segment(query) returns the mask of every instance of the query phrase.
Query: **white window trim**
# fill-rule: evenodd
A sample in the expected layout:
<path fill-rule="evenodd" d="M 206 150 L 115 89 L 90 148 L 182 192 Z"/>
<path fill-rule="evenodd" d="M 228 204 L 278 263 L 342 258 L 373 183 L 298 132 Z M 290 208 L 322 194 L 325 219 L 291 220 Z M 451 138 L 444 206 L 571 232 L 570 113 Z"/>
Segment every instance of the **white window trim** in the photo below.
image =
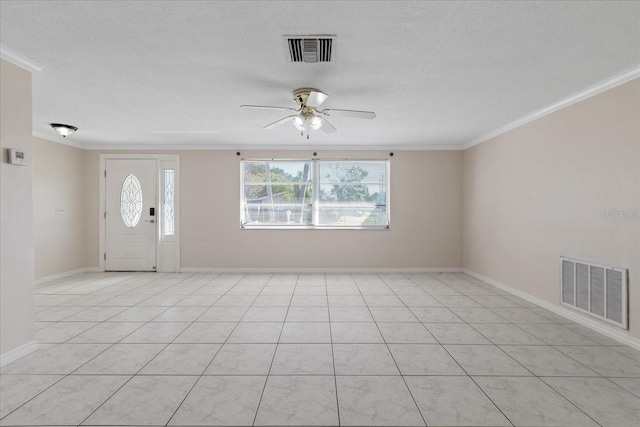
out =
<path fill-rule="evenodd" d="M 297 158 L 242 158 L 240 162 L 240 229 L 245 230 L 366 230 L 370 231 L 383 230 L 389 230 L 391 222 L 390 191 L 391 186 L 390 181 L 390 158 L 384 158 L 342 159 Z M 316 165 L 321 162 L 385 162 L 386 166 L 386 203 L 387 225 L 375 226 L 349 226 L 319 225 L 315 224 L 307 225 L 245 225 L 242 223 L 243 213 L 245 208 L 244 197 L 244 178 L 243 174 L 244 170 L 243 164 L 246 162 L 289 162 L 311 162 L 312 166 L 312 218 L 317 219 L 319 216 L 319 167 Z"/>

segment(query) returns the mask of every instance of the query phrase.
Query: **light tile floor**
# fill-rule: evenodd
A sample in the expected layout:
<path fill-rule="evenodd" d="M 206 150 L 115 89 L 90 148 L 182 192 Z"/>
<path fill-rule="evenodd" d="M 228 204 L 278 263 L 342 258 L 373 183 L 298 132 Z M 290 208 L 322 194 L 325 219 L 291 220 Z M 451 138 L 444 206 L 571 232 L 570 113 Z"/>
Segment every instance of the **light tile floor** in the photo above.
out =
<path fill-rule="evenodd" d="M 587 426 L 636 427 L 640 418 L 640 353 L 583 327 L 464 274 L 198 274 L 106 273 L 81 275 L 36 287 L 36 336 L 41 349 L 1 369 L 0 426 L 15 425 L 294 426 Z"/>

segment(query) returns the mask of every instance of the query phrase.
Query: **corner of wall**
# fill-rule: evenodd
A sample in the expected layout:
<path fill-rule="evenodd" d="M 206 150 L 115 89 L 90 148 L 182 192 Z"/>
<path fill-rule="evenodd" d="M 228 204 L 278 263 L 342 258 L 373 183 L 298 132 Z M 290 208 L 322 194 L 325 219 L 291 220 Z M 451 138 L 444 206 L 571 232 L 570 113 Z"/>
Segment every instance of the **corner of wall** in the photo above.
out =
<path fill-rule="evenodd" d="M 629 268 L 629 313 L 640 313 L 640 219 L 638 215 L 640 204 L 640 77 L 544 116 L 465 150 L 463 154 L 463 268 L 528 295 L 558 310 L 562 308 L 559 301 L 559 275 L 560 255 Z M 640 339 L 640 317 L 630 318 L 629 332 L 615 331 L 632 341 Z"/>
<path fill-rule="evenodd" d="M 0 145 L 2 152 L 0 167 L 1 228 L 0 239 L 0 354 L 5 355 L 32 342 L 34 338 L 34 255 L 33 230 L 32 171 L 32 165 L 23 166 L 10 164 L 6 153 L 9 148 L 26 150 L 28 160 L 32 147 L 32 92 L 31 73 L 5 60 L 0 60 L 0 137 Z"/>

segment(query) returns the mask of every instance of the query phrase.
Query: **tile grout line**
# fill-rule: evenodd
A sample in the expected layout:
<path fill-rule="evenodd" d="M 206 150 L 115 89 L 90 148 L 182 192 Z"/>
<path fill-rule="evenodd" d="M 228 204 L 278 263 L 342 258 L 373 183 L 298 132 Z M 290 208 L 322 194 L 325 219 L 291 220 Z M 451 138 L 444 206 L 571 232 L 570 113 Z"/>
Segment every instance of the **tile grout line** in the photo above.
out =
<path fill-rule="evenodd" d="M 69 341 L 95 328 L 100 325 L 105 323 L 109 323 L 108 320 L 121 314 L 119 313 L 101 321 L 97 321 L 95 325 L 71 337 L 64 341 L 57 343 L 51 343 L 54 344 L 109 344 L 111 343 L 69 343 Z M 76 315 L 85 312 L 91 308 L 100 307 L 123 307 L 121 306 L 109 306 L 96 305 L 92 306 L 86 307 L 86 309 L 79 312 L 66 317 L 63 319 L 54 322 L 54 325 L 58 323 L 63 322 L 67 319 Z M 124 323 L 144 323 L 140 327 L 128 334 L 120 340 L 118 342 L 127 337 L 166 311 L 173 306 L 168 306 L 165 310 L 154 317 L 150 320 L 145 322 L 121 322 Z M 156 295 L 151 295 L 143 300 L 133 305 L 127 305 L 125 309 L 121 313 L 131 308 L 140 306 L 139 304 L 158 294 L 154 294 Z M 134 279 L 134 277 L 128 279 L 116 282 L 114 285 L 120 285 Z M 119 294 L 102 302 L 106 302 L 112 299 L 127 294 L 130 290 Z M 162 276 L 149 281 L 148 283 L 152 283 L 160 280 L 164 277 L 166 277 L 166 274 Z M 193 275 L 189 275 L 176 283 L 181 283 Z M 145 283 L 136 287 L 135 289 L 145 286 Z M 113 323 L 121 323 L 119 322 L 110 322 Z M 159 307 L 165 307 L 163 306 L 156 306 Z M 139 307 L 145 307 L 144 305 Z M 91 320 L 86 322 L 92 322 Z M 75 307 L 73 306 L 67 306 L 70 307 Z"/>
<path fill-rule="evenodd" d="M 365 302 L 367 308 L 374 321 L 374 323 L 383 341 L 386 348 L 398 371 L 399 375 L 403 382 L 408 392 L 411 397 L 415 407 L 423 422 L 426 427 L 428 425 L 424 416 L 414 396 L 404 377 L 396 360 L 395 359 L 387 341 L 379 327 L 378 322 L 375 317 L 371 311 L 371 309 L 363 295 Z M 405 308 L 407 308 L 405 303 L 398 296 L 394 290 L 390 288 L 393 293 L 393 295 L 401 301 Z M 388 288 L 388 285 L 384 279 L 377 274 L 376 275 Z"/>
<path fill-rule="evenodd" d="M 469 378 L 483 394 L 494 406 L 505 418 L 512 426 L 515 426 L 514 422 L 506 415 L 503 411 L 486 392 L 464 368 L 448 351 L 443 344 L 441 344 L 437 337 L 434 336 L 434 338 L 443 349 L 460 368 L 465 374 L 467 378 Z M 435 279 L 439 280 L 438 278 Z"/>
<path fill-rule="evenodd" d="M 601 424 L 597 422 L 590 416 L 585 412 L 580 409 L 577 405 L 572 402 L 567 398 L 552 387 L 547 384 L 543 379 L 537 376 L 527 368 L 523 366 L 505 352 L 499 346 L 495 344 L 490 340 L 489 340 L 494 346 L 498 348 L 518 364 L 532 374 L 532 376 L 527 376 L 523 378 L 536 378 L 544 384 L 551 388 L 556 394 L 560 396 L 572 406 L 576 409 L 581 413 L 601 426 Z M 474 377 L 468 374 L 466 370 L 460 365 L 460 366 L 465 372 L 468 376 L 476 385 L 489 399 L 500 411 L 508 419 L 511 423 L 511 421 L 502 410 L 476 381 Z M 453 358 L 446 347 L 442 346 L 448 354 Z M 473 326 L 465 322 L 466 324 L 474 329 Z M 518 376 L 508 375 L 507 377 L 516 377 Z M 518 324 L 510 323 L 515 325 L 519 327 Z M 479 330 L 478 333 L 482 334 Z M 547 346 L 551 346 L 548 343 Z M 546 343 L 543 339 L 542 341 Z M 486 375 L 490 377 L 490 375 Z"/>
<path fill-rule="evenodd" d="M 114 396 L 128 384 L 132 380 L 136 377 L 141 370 L 145 367 L 159 354 L 171 344 L 168 343 L 153 357 L 138 370 L 135 374 L 130 376 L 128 380 L 126 381 L 112 393 L 99 405 L 78 424 L 81 425 L 85 422 L 95 413 L 101 408 Z M 72 372 L 75 372 L 83 366 L 87 364 L 85 363 Z M 113 345 L 107 348 L 111 348 L 117 344 L 116 342 Z M 123 340 L 125 337 L 118 341 L 118 343 Z M 187 279 L 186 278 L 181 281 L 177 283 L 179 283 Z M 151 322 L 151 321 L 145 323 L 145 325 Z M 95 357 L 89 361 L 88 363 L 95 358 Z M 118 376 L 117 374 L 113 376 Z M 132 333 L 126 336 L 133 334 Z"/>
<path fill-rule="evenodd" d="M 140 374 L 140 372 L 154 360 L 170 345 L 174 343 L 177 338 L 187 329 L 198 321 L 210 308 L 214 307 L 214 305 L 221 297 L 220 295 L 212 304 L 204 307 L 208 307 L 204 312 L 197 316 L 194 320 L 190 321 L 188 326 L 185 328 L 167 344 L 154 356 L 147 362 L 117 390 L 107 397 L 103 404 L 107 401 L 132 379 Z M 9 413 L 4 415 L 3 419 L 40 395 L 58 384 L 66 378 L 72 375 L 76 375 L 75 372 L 110 349 L 117 344 L 130 335 L 140 328 L 138 328 L 117 342 L 113 343 L 106 343 L 109 344 L 106 348 L 71 372 L 63 375 L 60 379 L 43 390 L 25 402 L 20 405 Z M 191 388 L 187 393 L 182 401 L 178 406 L 176 410 L 167 423 L 168 424 L 196 385 L 204 375 L 204 373 L 213 361 L 222 347 L 223 347 L 235 329 L 246 315 L 248 311 L 253 305 L 261 293 L 257 293 L 253 301 L 248 307 L 227 337 L 224 343 L 220 345 L 220 347 L 211 360 L 203 372 L 198 377 Z M 135 276 L 129 279 L 116 282 L 118 286 L 122 286 L 123 283 L 132 282 L 129 286 L 129 290 L 123 292 L 109 299 L 112 299 L 125 295 L 130 292 L 137 290 L 142 290 L 147 286 L 153 286 L 152 282 L 161 282 L 163 277 L 168 277 L 168 275 L 164 275 L 164 276 L 142 284 L 138 285 L 135 284 Z M 285 316 L 276 347 L 267 376 L 260 400 L 258 404 L 258 408 L 254 417 L 254 424 L 257 414 L 263 396 L 266 389 L 266 383 L 271 375 L 271 371 L 277 352 L 278 345 L 281 338 L 288 314 L 290 310 L 294 294 L 292 294 L 290 298 Z M 513 323 L 506 319 L 508 323 L 527 333 L 529 333 L 521 327 L 522 324 L 558 325 L 563 327 L 578 335 L 588 339 L 592 339 L 586 335 L 567 327 L 563 324 L 557 322 L 552 319 L 547 318 L 550 322 L 535 322 Z M 629 356 L 618 349 L 611 345 L 604 344 L 598 341 L 594 340 L 595 344 L 590 345 L 586 344 L 560 345 L 560 347 L 573 347 L 580 346 L 596 348 L 610 348 L 622 357 L 633 361 L 635 359 Z M 335 369 L 335 359 L 333 349 L 333 342 L 331 326 L 332 325 L 330 313 L 329 300 L 329 295 L 327 291 L 327 275 L 324 273 L 325 285 L 325 293 L 327 300 L 327 311 L 329 316 L 330 340 L 332 351 L 332 357 L 334 369 L 334 380 L 336 388 L 336 398 L 337 396 L 337 375 Z M 505 375 L 508 377 L 536 378 L 543 382 L 548 387 L 552 389 L 554 393 L 561 396 L 577 409 L 579 413 L 581 413 L 591 419 L 593 419 L 562 394 L 559 392 L 540 377 L 534 374 L 527 368 L 523 366 L 523 368 L 533 374 L 533 376 L 511 375 Z M 141 303 L 163 293 L 172 294 L 169 290 L 174 289 L 178 286 L 177 283 L 181 283 L 197 276 L 196 274 L 193 274 L 184 278 L 179 282 L 173 283 L 151 295 L 146 299 L 132 306 L 126 306 L 125 311 L 129 308 L 138 306 Z M 183 295 L 182 299 L 170 306 L 167 306 L 165 311 L 157 315 L 150 320 L 143 322 L 142 326 L 153 323 L 160 324 L 163 322 L 153 322 L 153 320 L 160 316 L 169 309 L 176 307 L 180 302 L 196 293 L 199 290 L 207 286 L 206 283 L 186 294 Z M 365 305 L 375 324 L 378 331 L 382 336 L 384 342 L 398 369 L 399 370 L 397 363 L 391 352 L 387 340 L 382 333 L 379 323 L 388 323 L 386 322 L 378 322 L 375 318 L 368 304 L 365 299 Z M 385 282 L 385 286 L 390 289 L 393 295 L 400 299 L 404 305 L 404 308 L 408 310 L 415 316 L 415 314 L 398 293 L 403 290 L 397 286 L 389 286 L 387 282 L 383 278 L 378 275 L 376 275 L 381 280 Z M 543 344 L 536 345 L 540 347 L 544 347 L 558 351 L 565 356 L 579 364 L 579 365 L 591 370 L 591 369 L 578 360 L 560 350 L 553 345 L 548 343 L 550 341 L 539 339 Z M 106 319 L 98 322 L 92 327 L 70 338 L 66 341 L 59 343 L 53 343 L 52 348 L 63 345 L 72 345 L 75 343 L 69 343 L 67 342 L 75 337 L 84 333 L 103 323 L 107 323 L 109 319 L 118 315 L 118 313 Z M 434 335 L 433 337 L 437 344 L 443 348 L 447 353 L 460 367 L 465 374 L 465 376 L 471 379 L 482 392 L 486 395 L 484 391 L 478 384 L 473 377 L 468 374 L 468 373 L 457 361 L 440 342 Z M 592 370 L 595 374 L 595 376 L 582 376 L 578 378 L 602 378 L 613 384 L 622 391 L 631 395 L 635 393 L 630 392 L 614 382 L 609 377 L 605 377 L 598 373 Z M 81 298 L 83 296 L 100 295 L 104 295 L 104 290 L 108 288 L 104 286 L 97 288 L 92 292 L 85 294 L 79 294 L 79 298 L 74 298 L 73 300 Z M 483 308 L 493 312 L 492 307 L 485 306 L 472 297 L 477 295 L 467 295 L 455 288 L 450 288 L 454 291 L 458 292 L 462 296 L 469 298 L 480 305 Z M 461 324 L 464 324 L 468 326 L 481 336 L 486 337 L 483 333 L 476 329 L 473 324 L 461 318 Z M 519 365 L 522 365 L 497 344 L 489 340 L 488 340 L 493 347 L 498 347 L 501 352 L 505 354 L 513 360 Z M 425 294 L 430 295 L 428 291 L 424 288 L 423 288 L 410 277 L 405 274 L 402 275 L 422 290 Z M 75 288 L 84 286 L 89 287 L 91 286 L 93 282 L 98 282 L 106 279 L 104 277 L 100 277 L 99 279 L 82 284 L 78 284 Z M 77 313 L 78 314 L 85 312 L 96 307 L 110 307 L 97 305 L 105 302 L 100 302 L 91 306 L 87 306 L 81 311 Z M 51 323 L 53 324 L 60 323 L 70 323 L 74 321 L 65 322 L 70 317 L 74 317 L 77 314 L 72 314 L 71 316 L 62 319 Z M 517 308 L 521 308 L 534 313 L 540 316 L 545 317 L 544 315 L 535 311 L 530 307 L 515 307 Z M 574 376 L 552 376 L 548 378 L 574 378 Z M 224 295 L 225 295 L 239 284 L 237 282 L 227 290 Z M 408 386 L 404 377 L 400 372 L 406 386 L 413 398 L 411 391 Z M 439 278 L 434 278 L 445 286 L 449 285 Z M 364 300 L 364 294 L 362 294 L 362 290 L 356 285 L 361 296 Z M 40 294 L 43 295 L 70 295 L 68 294 L 61 293 L 59 294 Z M 67 303 L 63 301 L 63 302 L 54 307 L 68 307 L 61 304 Z M 492 377 L 496 377 L 496 375 L 479 375 L 476 377 L 482 377 L 487 376 Z M 294 287 L 294 293 L 299 283 L 299 277 L 298 275 L 297 283 Z M 452 346 L 459 345 L 474 345 L 472 344 L 466 344 L 462 343 L 460 344 L 451 344 Z M 420 321 L 420 325 L 428 331 L 424 323 Z M 498 406 L 487 396 L 492 403 L 502 412 Z M 4 375 L 11 375 L 11 371 L 1 374 Z M 51 374 L 27 374 L 30 375 L 53 375 Z M 488 288 L 476 283 L 473 284 L 480 286 L 488 290 Z M 527 346 L 528 344 L 514 345 L 512 346 Z M 480 345 L 487 346 L 487 344 L 474 344 L 480 347 Z M 89 375 L 100 376 L 100 374 L 87 374 Z M 101 343 L 87 343 L 90 344 L 98 345 Z M 207 283 L 211 282 L 215 279 L 210 279 Z M 431 296 L 437 301 L 439 300 L 432 295 Z M 196 286 L 190 283 L 187 286 Z M 504 297 L 503 295 L 499 294 L 494 295 Z M 263 291 L 267 285 L 262 286 Z M 431 375 L 418 375 L 427 377 Z M 484 296 L 484 294 L 480 294 L 476 296 Z M 630 378 L 623 376 L 619 378 Z M 163 376 L 172 376 L 170 375 L 160 375 Z M 496 307 L 500 309 L 505 307 Z M 399 322 L 390 322 L 392 324 Z M 500 314 L 496 313 L 496 315 L 501 316 Z M 517 300 L 513 302 L 517 304 Z M 183 306 L 187 308 L 191 306 Z M 108 376 L 112 374 L 104 374 Z M 119 376 L 119 374 L 115 374 L 113 375 Z M 503 344 L 506 345 L 513 345 L 511 344 Z M 93 411 L 90 415 L 89 416 L 93 415 Z M 116 275 L 109 275 L 112 277 Z M 94 293 L 96 292 L 103 292 L 101 293 Z M 246 275 L 242 277 L 248 277 Z M 433 277 L 430 274 L 429 277 Z M 178 292 L 176 295 L 180 295 Z M 448 308 L 445 305 L 444 308 Z M 83 344 L 82 342 L 77 344 Z M 413 399 L 415 404 L 415 397 L 414 399 Z M 339 410 L 339 404 L 338 406 L 338 412 Z M 215 276 L 220 277 L 221 275 Z M 480 322 L 481 324 L 485 322 Z"/>
<path fill-rule="evenodd" d="M 281 328 L 275 347 L 273 355 L 270 362 L 269 369 L 265 378 L 263 387 L 255 412 L 251 426 L 255 426 L 258 414 L 267 385 L 271 371 L 275 358 L 277 354 L 279 343 L 289 311 L 300 276 L 299 273 L 296 277 L 296 283 L 289 302 Z"/>
<path fill-rule="evenodd" d="M 130 378 L 126 381 L 118 388 L 112 393 L 93 411 L 79 424 L 83 423 L 101 407 L 114 395 L 133 379 L 145 367 L 160 353 L 170 345 L 170 343 L 164 346 L 160 351 L 142 366 L 137 372 L 132 375 L 128 374 L 120 375 L 122 374 L 102 374 L 105 376 L 130 376 Z M 66 375 L 59 381 L 61 381 L 67 377 L 72 375 L 78 370 L 107 351 L 112 348 L 121 341 L 145 325 L 152 322 L 150 320 L 146 322 L 140 322 L 144 324 L 138 328 L 119 340 L 118 342 L 114 343 L 106 343 L 108 344 L 112 344 L 107 347 L 101 352 Z M 154 280 L 149 281 L 148 283 L 152 283 L 163 278 L 161 277 Z M 180 283 L 192 276 L 191 275 L 186 277 L 181 281 L 176 283 Z M 88 344 L 99 345 L 102 343 L 89 343 Z M 106 323 L 108 319 L 98 323 Z M 97 376 L 92 374 L 87 374 L 87 376 Z M 134 289 L 139 288 L 146 285 L 141 285 Z M 168 306 L 167 310 L 172 307 Z M 162 314 L 165 310 L 157 316 Z M 82 342 L 77 344 L 83 344 Z M 141 344 L 147 344 L 146 342 Z M 115 315 L 111 317 L 115 317 Z M 131 308 L 132 306 L 128 307 Z"/>
<path fill-rule="evenodd" d="M 67 374 L 57 374 L 60 375 L 64 375 L 60 379 L 53 384 L 34 396 L 33 397 L 17 407 L 9 413 L 5 415 L 2 419 L 6 418 L 6 417 L 37 397 L 38 396 L 43 393 L 47 390 L 65 379 L 70 376 L 79 369 L 105 352 L 114 346 L 117 343 L 113 343 L 113 344 L 107 346 L 104 350 L 97 354 L 86 362 L 81 365 Z M 61 343 L 59 343 L 54 346 L 55 347 L 61 344 L 64 344 L 65 342 Z M 110 395 L 109 396 L 105 401 L 109 399 L 115 392 Z M 91 345 L 100 345 L 100 343 L 94 343 Z M 56 375 L 54 374 L 49 374 L 52 375 Z M 122 282 L 118 282 L 116 283 L 120 283 Z M 128 381 L 124 383 L 126 384 Z M 97 326 L 96 324 L 94 327 Z M 88 328 L 91 329 L 93 328 Z M 5 375 L 7 374 L 2 374 Z"/>
<path fill-rule="evenodd" d="M 106 399 L 102 402 L 103 403 L 85 418 L 81 424 L 85 422 L 92 415 L 96 412 L 112 397 L 134 378 L 139 375 L 141 371 L 153 361 L 157 356 L 174 342 L 176 338 L 182 334 L 189 326 L 188 326 L 180 332 L 172 341 L 168 343 L 154 356 L 149 360 L 132 376 L 119 388 Z M 169 309 L 176 306 L 174 305 L 169 307 L 164 311 L 145 323 L 145 325 L 150 323 L 156 318 Z M 187 394 L 188 395 L 195 385 L 199 380 L 200 376 L 194 383 Z M 165 425 L 166 426 L 171 419 L 175 413 L 175 410 L 174 413 L 169 419 Z M 176 409 L 176 411 L 180 407 L 184 399 Z M 183 280 L 183 281 L 192 276 L 192 274 Z M 139 343 L 142 344 L 155 344 L 153 343 Z M 199 288 L 199 289 L 207 285 L 205 284 Z M 195 323 L 194 320 L 191 324 Z"/>
<path fill-rule="evenodd" d="M 325 273 L 325 288 L 327 300 L 327 311 L 329 322 L 330 344 L 332 360 L 333 372 L 334 385 L 336 394 L 336 405 L 338 422 L 338 426 L 341 426 L 339 396 L 337 381 L 337 377 L 335 363 L 335 359 L 333 338 L 331 318 L 331 313 L 329 301 L 329 296 L 327 286 L 327 279 Z M 352 281 L 353 281 L 352 275 L 348 274 Z"/>
<path fill-rule="evenodd" d="M 554 387 L 546 382 L 543 378 L 535 377 L 537 378 L 544 384 L 548 387 L 555 393 L 563 399 L 568 402 L 581 413 L 601 427 L 603 427 L 601 423 L 600 423 L 596 420 L 590 415 L 584 411 L 575 403 L 561 393 Z"/>

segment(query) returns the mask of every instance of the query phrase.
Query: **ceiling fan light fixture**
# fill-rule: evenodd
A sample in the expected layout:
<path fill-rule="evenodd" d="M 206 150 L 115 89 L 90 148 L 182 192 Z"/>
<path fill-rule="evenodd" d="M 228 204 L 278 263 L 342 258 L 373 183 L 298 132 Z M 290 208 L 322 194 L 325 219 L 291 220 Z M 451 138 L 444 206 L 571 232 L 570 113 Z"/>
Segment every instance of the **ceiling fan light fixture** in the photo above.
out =
<path fill-rule="evenodd" d="M 323 123 L 321 117 L 317 116 L 313 116 L 310 120 L 310 126 L 312 130 L 316 130 L 321 128 Z"/>
<path fill-rule="evenodd" d="M 55 130 L 63 137 L 70 135 L 78 130 L 78 128 L 74 126 L 70 125 L 55 123 L 51 123 L 50 126 Z"/>
<path fill-rule="evenodd" d="M 305 123 L 306 119 L 302 114 L 298 114 L 300 115 L 295 116 L 292 121 L 294 125 L 298 130 L 303 131 L 305 128 Z"/>

